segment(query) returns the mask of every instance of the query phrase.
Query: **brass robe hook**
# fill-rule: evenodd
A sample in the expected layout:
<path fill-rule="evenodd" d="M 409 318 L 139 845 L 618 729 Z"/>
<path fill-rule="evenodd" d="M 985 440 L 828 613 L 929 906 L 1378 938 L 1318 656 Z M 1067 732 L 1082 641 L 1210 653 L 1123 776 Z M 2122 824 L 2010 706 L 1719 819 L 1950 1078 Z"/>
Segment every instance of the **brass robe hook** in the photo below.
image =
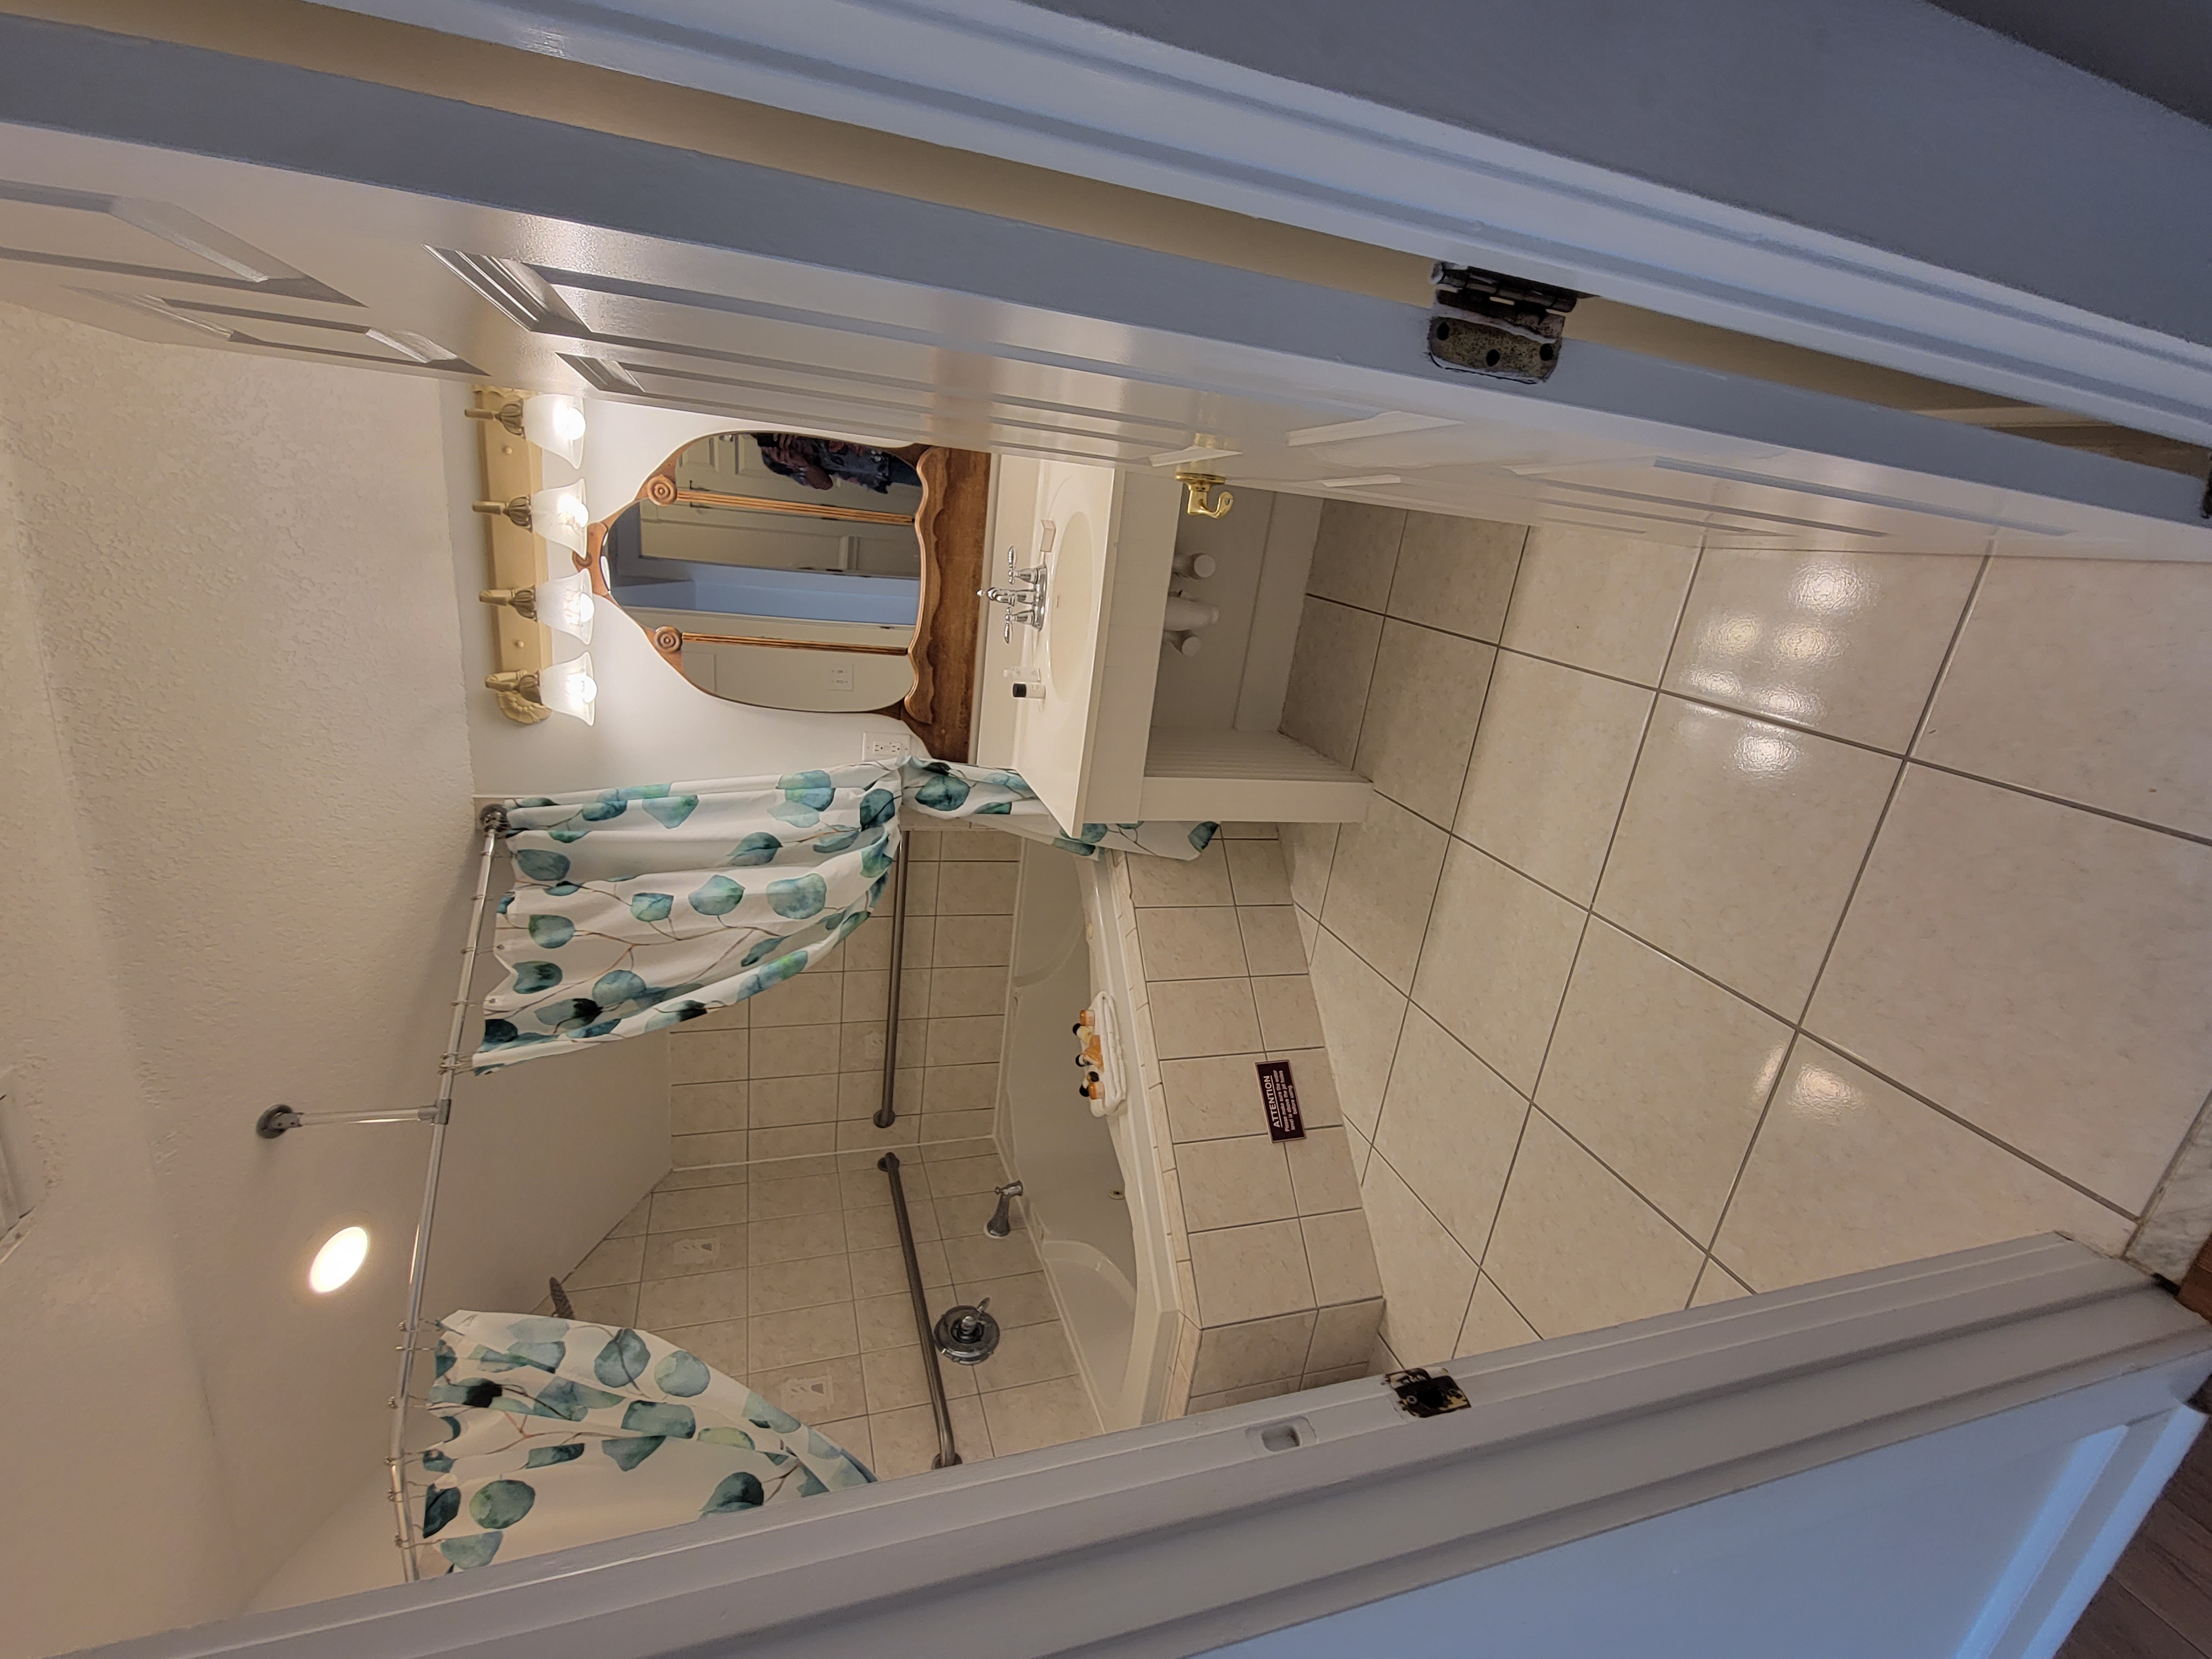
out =
<path fill-rule="evenodd" d="M 1187 490 L 1186 515 L 1203 516 L 1217 520 L 1226 515 L 1233 504 L 1233 495 L 1224 487 L 1209 503 L 1208 495 L 1215 488 L 1224 484 L 1225 481 L 1221 476 L 1191 472 L 1178 472 L 1176 477 Z"/>

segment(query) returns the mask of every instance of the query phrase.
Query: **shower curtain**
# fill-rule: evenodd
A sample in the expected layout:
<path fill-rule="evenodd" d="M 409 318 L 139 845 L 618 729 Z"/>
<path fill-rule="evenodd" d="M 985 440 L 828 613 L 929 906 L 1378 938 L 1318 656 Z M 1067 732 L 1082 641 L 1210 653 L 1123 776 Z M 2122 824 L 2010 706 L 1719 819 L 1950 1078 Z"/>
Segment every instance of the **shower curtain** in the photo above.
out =
<path fill-rule="evenodd" d="M 882 897 L 900 847 L 902 808 L 922 821 L 974 818 L 1087 857 L 1106 848 L 1192 860 L 1211 842 L 1213 823 L 1089 824 L 1068 836 L 1015 773 L 935 761 L 908 761 L 898 765 L 871 763 L 768 778 L 650 785 L 508 802 L 507 841 L 518 882 L 499 902 L 493 949 L 507 977 L 484 1001 L 486 1024 L 473 1064 L 479 1072 L 669 1027 L 745 1000 L 807 969 L 865 922 Z"/>

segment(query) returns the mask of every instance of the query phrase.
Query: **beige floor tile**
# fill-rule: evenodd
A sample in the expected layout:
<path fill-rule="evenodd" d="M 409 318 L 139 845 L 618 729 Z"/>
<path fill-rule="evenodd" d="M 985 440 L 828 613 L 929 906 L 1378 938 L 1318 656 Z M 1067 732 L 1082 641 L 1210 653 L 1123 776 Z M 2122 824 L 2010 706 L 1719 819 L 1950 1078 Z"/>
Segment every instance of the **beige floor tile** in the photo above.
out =
<path fill-rule="evenodd" d="M 607 1238 L 613 1239 L 642 1234 L 649 1231 L 649 1217 L 653 1196 L 649 1194 L 635 1205 L 607 1234 Z"/>
<path fill-rule="evenodd" d="M 1297 1214 L 1287 1161 L 1281 1146 L 1263 1134 L 1194 1142 L 1177 1146 L 1176 1164 L 1186 1227 L 1193 1232 L 1289 1218 Z"/>
<path fill-rule="evenodd" d="M 915 1323 L 909 1294 L 903 1291 L 859 1298 L 855 1304 L 856 1328 L 862 1352 L 914 1346 L 921 1340 Z"/>
<path fill-rule="evenodd" d="M 837 1116 L 837 1080 L 834 1078 L 811 1075 L 763 1079 L 750 1085 L 749 1126 L 756 1130 L 829 1122 Z"/>
<path fill-rule="evenodd" d="M 2005 790 L 1913 767 L 1898 796 L 1808 1018 L 1808 1030 L 2134 1213 L 2147 1200 L 2212 1085 L 2212 848 Z"/>
<path fill-rule="evenodd" d="M 1455 840 L 1446 860 L 1413 994 L 1414 1002 L 1524 1094 L 1533 1091 L 1587 913 L 1486 854 Z"/>
<path fill-rule="evenodd" d="M 988 1298 L 990 1310 L 1005 1328 L 1052 1322 L 1059 1318 L 1042 1272 L 1030 1272 L 1003 1277 L 959 1281 L 949 1288 L 932 1287 L 933 1318 L 957 1302 L 977 1304 Z"/>
<path fill-rule="evenodd" d="M 1056 1321 L 1003 1328 L 1000 1345 L 989 1358 L 972 1367 L 960 1367 L 972 1380 L 972 1386 L 985 1392 L 1078 1374 L 1076 1361 L 1061 1322 Z"/>
<path fill-rule="evenodd" d="M 1476 1278 L 1476 1264 L 1382 1158 L 1370 1160 L 1363 1185 L 1384 1301 L 1381 1333 L 1390 1349 L 1409 1364 L 1426 1364 L 1451 1358 Z"/>
<path fill-rule="evenodd" d="M 1082 1382 L 1075 1377 L 1062 1377 L 982 1394 L 981 1402 L 994 1455 L 1002 1456 L 1093 1437 L 1102 1431 Z"/>
<path fill-rule="evenodd" d="M 1287 975 L 1256 978 L 1251 981 L 1251 993 L 1266 1048 L 1272 1051 L 1322 1048 L 1325 1042 L 1318 1007 L 1301 957 L 1299 971 Z"/>
<path fill-rule="evenodd" d="M 1749 1296 L 1750 1291 L 1718 1263 L 1709 1260 L 1701 1273 L 1689 1304 L 1693 1309 Z"/>
<path fill-rule="evenodd" d="M 1218 1056 L 1163 1061 L 1162 1069 L 1171 1136 L 1178 1143 L 1262 1133 L 1267 1126 L 1265 1108 L 1260 1091 L 1256 1068 L 1259 1054 L 1233 1056 Z"/>
<path fill-rule="evenodd" d="M 963 861 L 1012 861 L 1019 860 L 1024 842 L 1006 832 L 976 827 L 972 821 L 957 821 L 936 832 L 939 837 L 939 857 L 946 863 Z"/>
<path fill-rule="evenodd" d="M 1586 905 L 1594 896 L 1653 700 L 1653 693 L 1596 675 L 1509 652 L 1498 663 L 1456 815 L 1455 832 L 1535 879 Z"/>
<path fill-rule="evenodd" d="M 1899 769 L 1893 759 L 1819 737 L 1662 696 L 1655 712 L 1596 901 L 1597 913 L 1788 1018 L 1802 1012 Z"/>
<path fill-rule="evenodd" d="M 1314 1291 L 1298 1222 L 1282 1220 L 1190 1235 L 1191 1262 L 1196 1282 L 1199 1316 L 1204 1325 L 1234 1323 L 1296 1311 L 1313 1305 Z"/>
<path fill-rule="evenodd" d="M 1303 1373 L 1311 1346 L 1316 1316 L 1312 1310 L 1236 1325 L 1208 1327 L 1202 1330 L 1190 1383 L 1193 1394 L 1213 1393 Z"/>
<path fill-rule="evenodd" d="M 1300 940 L 1304 951 L 1306 964 L 1310 967 L 1320 932 L 1320 925 L 1315 915 L 1300 907 L 1295 910 Z"/>
<path fill-rule="evenodd" d="M 1348 1133 L 1341 1127 L 1309 1127 L 1304 1137 L 1280 1143 L 1289 1165 L 1298 1214 L 1313 1215 L 1358 1207 L 1360 1201 L 1358 1177 L 1352 1167 Z"/>
<path fill-rule="evenodd" d="M 840 970 L 832 963 L 827 963 L 774 986 L 750 1000 L 750 1024 L 756 1032 L 766 1028 L 834 1024 L 839 1019 L 842 997 Z"/>
<path fill-rule="evenodd" d="M 856 1297 L 907 1294 L 908 1280 L 902 1249 L 894 1246 L 851 1252 L 847 1258 Z M 926 1287 L 948 1287 L 953 1283 L 941 1242 L 926 1239 L 917 1241 L 916 1255 Z"/>
<path fill-rule="evenodd" d="M 960 1395 L 948 1400 L 948 1411 L 957 1449 L 965 1464 L 988 1461 L 994 1454 L 990 1434 L 979 1397 Z"/>
<path fill-rule="evenodd" d="M 1186 908 L 1229 905 L 1235 902 L 1227 842 L 1216 839 L 1193 860 L 1159 858 L 1130 858 L 1126 863 L 1133 902 L 1139 908 Z"/>
<path fill-rule="evenodd" d="M 1307 914 L 1317 917 L 1324 905 L 1326 889 L 1340 826 L 1334 824 L 1285 824 L 1281 842 L 1293 902 Z"/>
<path fill-rule="evenodd" d="M 929 1018 L 938 1018 L 1001 1015 L 1006 1005 L 1009 980 L 1009 969 L 1003 965 L 988 967 L 937 967 L 933 969 L 928 1007 Z"/>
<path fill-rule="evenodd" d="M 635 1282 L 569 1291 L 570 1300 L 577 1320 L 614 1327 L 633 1326 L 641 1322 L 639 1316 L 640 1286 Z"/>
<path fill-rule="evenodd" d="M 1525 1100 L 1419 1007 L 1408 1012 L 1375 1139 L 1380 1153 L 1472 1258 L 1480 1258 L 1528 1110 Z"/>
<path fill-rule="evenodd" d="M 943 1199 L 969 1194 L 988 1194 L 1008 1178 L 1003 1164 L 994 1152 L 983 1156 L 935 1161 L 925 1166 L 933 1198 Z M 1021 1209 L 1018 1200 L 1015 1210 Z"/>
<path fill-rule="evenodd" d="M 836 1255 L 756 1265 L 748 1275 L 748 1315 L 757 1316 L 853 1300 L 853 1287 L 846 1255 Z"/>
<path fill-rule="evenodd" d="M 2130 1230 L 2123 1218 L 1816 1043 L 1801 1040 L 1794 1052 L 1716 1242 L 1715 1255 L 1737 1279 L 1755 1290 L 1771 1290 L 2048 1231 L 2063 1231 L 2099 1249 L 2118 1252 Z"/>
<path fill-rule="evenodd" d="M 1782 1064 L 1791 1034 L 1778 1019 L 1595 919 L 1584 937 L 1535 1097 L 1539 1105 L 1651 1203 L 1697 1239 L 1710 1241 Z"/>
<path fill-rule="evenodd" d="M 639 1326 L 651 1330 L 717 1322 L 746 1316 L 746 1271 L 735 1269 L 644 1282 L 635 1315 Z"/>
<path fill-rule="evenodd" d="M 791 1179 L 832 1171 L 835 1161 L 827 1157 L 836 1147 L 836 1123 L 790 1126 L 748 1132 L 748 1152 L 756 1180 Z M 821 1079 L 825 1091 L 834 1086 L 832 1079 Z"/>
<path fill-rule="evenodd" d="M 865 1409 L 866 1389 L 861 1360 L 855 1355 L 842 1355 L 775 1366 L 757 1366 L 747 1381 L 755 1392 L 807 1423 L 817 1424 L 860 1414 Z"/>
<path fill-rule="evenodd" d="M 1280 730 L 1342 764 L 1351 765 L 1357 751 L 1360 728 L 1382 627 L 1382 617 L 1317 599 L 1307 599 L 1297 634 Z"/>
<path fill-rule="evenodd" d="M 1307 967 L 1304 945 L 1299 938 L 1293 907 L 1285 905 L 1272 907 L 1239 907 L 1236 912 L 1248 973 L 1254 976 L 1304 975 Z"/>
<path fill-rule="evenodd" d="M 757 1030 L 750 1033 L 752 1078 L 756 1079 L 808 1074 L 834 1074 L 839 1068 L 838 1048 L 840 1027 L 834 1023 Z"/>
<path fill-rule="evenodd" d="M 1235 909 L 1230 906 L 1141 909 L 1137 912 L 1137 931 L 1144 976 L 1148 982 L 1238 976 L 1248 972 Z"/>
<path fill-rule="evenodd" d="M 792 1366 L 844 1355 L 856 1355 L 860 1350 L 852 1302 L 847 1301 L 749 1316 L 747 1341 L 750 1361 L 756 1369 Z"/>
<path fill-rule="evenodd" d="M 659 1232 L 650 1234 L 640 1277 L 651 1279 L 670 1279 L 746 1267 L 746 1228 L 740 1224 Z"/>
<path fill-rule="evenodd" d="M 584 1289 L 636 1281 L 641 1277 L 641 1266 L 645 1255 L 646 1239 L 641 1236 L 607 1238 L 593 1248 L 564 1278 L 564 1284 L 573 1288 Z"/>
<path fill-rule="evenodd" d="M 750 1219 L 761 1221 L 776 1220 L 793 1216 L 825 1213 L 843 1208 L 840 1178 L 834 1174 L 793 1178 L 768 1178 L 751 1183 L 750 1206 Z M 884 1184 L 879 1177 L 875 1184 L 881 1189 Z"/>
<path fill-rule="evenodd" d="M 679 1029 L 668 1035 L 670 1081 L 677 1085 L 730 1080 L 742 1081 L 749 1076 L 750 1037 L 745 1029 L 690 1031 Z"/>
<path fill-rule="evenodd" d="M 1658 684 L 1697 557 L 1692 550 L 1562 526 L 1540 526 L 1528 533 L 1516 578 L 1501 641 L 1507 647 L 1650 686 Z"/>
<path fill-rule="evenodd" d="M 980 1219 L 962 1232 L 947 1236 L 942 1242 L 945 1258 L 956 1285 L 1039 1273 L 1042 1267 L 1030 1235 L 1018 1229 L 1002 1240 L 984 1234 Z M 988 1208 L 978 1212 L 988 1216 Z"/>
<path fill-rule="evenodd" d="M 744 1164 L 748 1158 L 749 1138 L 747 1133 L 725 1132 L 699 1134 L 678 1134 L 672 1136 L 671 1151 L 674 1175 L 692 1170 L 715 1172 L 702 1177 L 711 1183 L 744 1179 L 742 1170 L 732 1168 Z M 672 1184 L 665 1177 L 662 1185 Z"/>
<path fill-rule="evenodd" d="M 843 993 L 837 1018 L 841 1024 L 862 1024 L 884 1021 L 888 1016 L 888 972 L 884 970 L 865 971 L 848 968 L 842 976 Z"/>
<path fill-rule="evenodd" d="M 825 1211 L 757 1220 L 750 1224 L 747 1250 L 752 1265 L 826 1255 L 842 1255 L 848 1249 L 842 1212 Z"/>
<path fill-rule="evenodd" d="M 934 931 L 932 962 L 933 969 L 1003 967 L 1010 961 L 1013 918 L 1010 915 L 939 915 Z"/>
<path fill-rule="evenodd" d="M 1454 1352 L 1455 1357 L 1476 1355 L 1540 1341 L 1541 1338 L 1486 1275 L 1478 1279 Z"/>
<path fill-rule="evenodd" d="M 1388 605 L 1388 614 L 1493 643 L 1499 638 L 1527 531 L 1527 526 L 1431 514 L 1410 513 L 1402 538 Z"/>
<path fill-rule="evenodd" d="M 686 1134 L 745 1130 L 749 1126 L 750 1084 L 725 1081 L 721 1083 L 674 1085 L 670 1090 L 672 1133 Z"/>
<path fill-rule="evenodd" d="M 1239 976 L 1210 980 L 1185 980 L 1163 984 L 1163 994 L 1152 1000 L 1149 1012 L 1157 1054 L 1164 1060 L 1213 1054 L 1255 1053 L 1263 1046 L 1251 985 L 1249 979 Z"/>
<path fill-rule="evenodd" d="M 928 1019 L 927 1063 L 932 1067 L 997 1063 L 1000 1050 L 1004 1023 L 1003 1015 L 978 1018 Z"/>
<path fill-rule="evenodd" d="M 1334 1079 L 1334 1069 L 1328 1050 L 1321 1046 L 1313 1048 L 1270 1051 L 1266 1058 L 1283 1060 L 1291 1066 L 1292 1085 L 1297 1093 L 1302 1120 L 1308 1131 L 1344 1126 L 1345 1121 Z"/>
<path fill-rule="evenodd" d="M 2212 655 L 2203 645 L 2212 627 L 2212 571 L 2196 564 L 1998 558 L 1985 575 L 1915 753 L 1936 763 L 2193 833 L 2212 835 L 2212 744 L 2206 741 L 2202 712 L 2212 703 Z"/>
<path fill-rule="evenodd" d="M 1683 1308 L 1704 1264 L 1703 1252 L 1539 1111 L 1529 1121 L 1482 1267 L 1522 1316 L 1544 1336 L 1562 1336 Z"/>
<path fill-rule="evenodd" d="M 896 1246 L 898 1236 L 891 1206 L 887 1204 L 846 1210 L 843 1213 L 848 1252 L 859 1252 Z M 919 1238 L 935 1237 L 934 1212 L 926 1202 L 909 1202 L 909 1222 Z"/>
<path fill-rule="evenodd" d="M 1405 511 L 1344 501 L 1324 502 L 1307 584 L 1310 592 L 1371 611 L 1382 611 L 1389 601 L 1401 539 L 1406 532 L 1408 515 Z"/>
<path fill-rule="evenodd" d="M 875 1461 L 871 1468 L 879 1479 L 896 1479 L 929 1472 L 939 1445 L 932 1408 L 925 1405 L 869 1416 L 868 1421 Z M 962 1447 L 962 1455 L 966 1459 L 968 1449 Z"/>
<path fill-rule="evenodd" d="M 1795 553 L 1709 549 L 1701 560 L 1664 684 L 1669 690 L 1900 752 L 1910 741 L 1980 565 L 1976 558 L 1904 554 Z"/>
<path fill-rule="evenodd" d="M 1232 878 L 1234 901 L 1239 907 L 1288 905 L 1293 902 L 1283 845 L 1279 839 L 1255 840 L 1228 840 L 1224 844 Z M 1176 862 L 1166 860 L 1129 860 L 1133 871 L 1140 864 Z"/>
<path fill-rule="evenodd" d="M 901 1347 L 866 1352 L 861 1355 L 869 1411 L 873 1413 L 928 1404 L 930 1398 L 925 1368 L 925 1351 L 916 1344 Z M 946 1362 L 942 1368 L 947 1371 L 961 1369 Z"/>
<path fill-rule="evenodd" d="M 745 1321 L 740 1317 L 711 1323 L 661 1330 L 655 1333 L 667 1341 L 687 1351 L 726 1376 L 740 1382 L 746 1381 L 748 1357 L 745 1344 Z"/>
<path fill-rule="evenodd" d="M 1018 866 L 1011 862 L 988 863 L 946 864 L 939 873 L 934 911 L 948 916 L 1012 914 L 1018 882 Z"/>
<path fill-rule="evenodd" d="M 1365 822 L 1341 829 L 1321 922 L 1402 992 L 1411 987 L 1449 838 L 1444 831 L 1384 796 L 1372 799 Z"/>
<path fill-rule="evenodd" d="M 938 1219 L 939 1237 L 947 1239 L 985 1237 L 984 1228 L 994 1215 L 997 1201 L 990 1189 L 953 1194 L 929 1200 Z M 1009 1221 L 1016 1234 L 1026 1232 L 1028 1212 L 1024 1202 L 1018 1199 L 1009 1208 Z M 978 1161 L 972 1159 L 951 1160 L 963 1164 Z"/>
<path fill-rule="evenodd" d="M 857 1416 L 812 1425 L 827 1438 L 856 1459 L 872 1473 L 875 1472 L 872 1435 L 867 1417 Z"/>
<path fill-rule="evenodd" d="M 1403 621 L 1391 620 L 1384 624 L 1353 768 L 1371 780 L 1377 791 L 1436 823 L 1448 823 L 1455 809 L 1469 752 L 1474 745 L 1496 648 L 1491 646 Z"/>
<path fill-rule="evenodd" d="M 1336 1091 L 1346 1120 L 1371 1139 L 1407 1006 L 1406 995 L 1326 930 L 1317 939 L 1310 979 L 1326 1036 Z"/>
<path fill-rule="evenodd" d="M 745 1182 L 749 1177 L 745 1170 L 705 1164 L 687 1168 L 678 1157 L 675 1166 L 654 1184 L 654 1194 L 692 1191 Z M 743 1158 L 743 1135 L 726 1137 L 737 1142 L 737 1156 Z M 695 1139 L 698 1137 L 676 1137 L 676 1140 Z"/>

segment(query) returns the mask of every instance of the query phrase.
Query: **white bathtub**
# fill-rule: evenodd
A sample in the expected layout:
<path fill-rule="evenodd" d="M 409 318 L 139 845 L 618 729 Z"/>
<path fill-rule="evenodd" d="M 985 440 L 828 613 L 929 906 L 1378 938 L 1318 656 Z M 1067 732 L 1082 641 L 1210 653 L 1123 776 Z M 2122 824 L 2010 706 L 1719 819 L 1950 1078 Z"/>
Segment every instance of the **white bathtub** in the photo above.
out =
<path fill-rule="evenodd" d="M 995 1133 L 1008 1170 L 1024 1184 L 1023 1212 L 1102 1425 L 1109 1430 L 1158 1420 L 1162 1413 L 1176 1320 L 1176 1278 L 1127 1013 L 1121 1020 L 1124 1067 L 1133 1097 L 1127 1107 L 1101 1119 L 1081 1097 L 1073 1024 L 1097 994 L 1110 996 L 1126 1012 L 1136 968 L 1122 959 L 1118 930 L 1107 922 L 1105 860 L 1082 859 L 1035 843 L 1023 852 Z"/>

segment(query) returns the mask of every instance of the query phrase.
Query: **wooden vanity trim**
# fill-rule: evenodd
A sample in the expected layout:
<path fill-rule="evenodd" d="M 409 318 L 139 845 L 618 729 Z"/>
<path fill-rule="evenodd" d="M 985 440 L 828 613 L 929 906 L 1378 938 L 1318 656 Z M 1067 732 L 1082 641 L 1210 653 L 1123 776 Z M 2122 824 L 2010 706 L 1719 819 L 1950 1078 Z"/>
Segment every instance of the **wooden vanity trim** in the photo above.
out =
<path fill-rule="evenodd" d="M 991 458 L 984 453 L 931 447 L 915 461 L 924 490 L 915 520 L 921 551 L 921 590 L 913 641 L 908 650 L 915 679 L 905 700 L 884 711 L 903 720 L 933 758 L 966 761 L 972 744 L 975 672 L 981 641 L 981 608 L 973 597 L 984 582 Z"/>

